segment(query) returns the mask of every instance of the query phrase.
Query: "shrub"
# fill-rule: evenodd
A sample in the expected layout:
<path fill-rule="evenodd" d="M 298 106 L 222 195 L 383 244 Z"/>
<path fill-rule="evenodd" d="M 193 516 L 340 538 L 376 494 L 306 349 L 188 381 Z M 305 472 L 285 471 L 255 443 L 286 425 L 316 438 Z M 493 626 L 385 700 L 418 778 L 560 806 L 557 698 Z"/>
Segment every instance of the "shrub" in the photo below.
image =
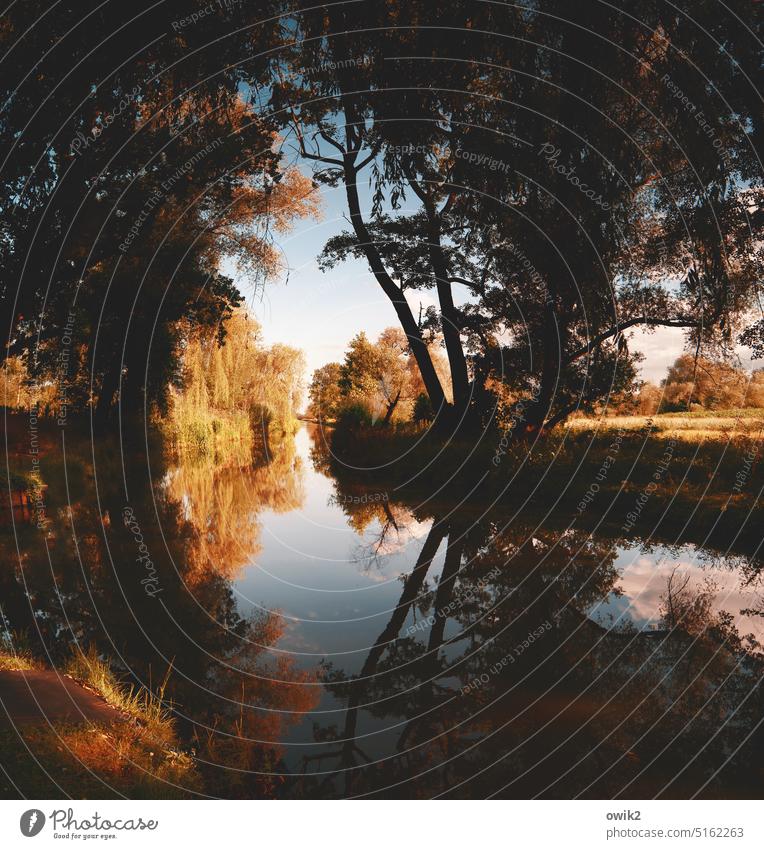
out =
<path fill-rule="evenodd" d="M 340 408 L 337 420 L 337 428 L 344 430 L 358 430 L 364 428 L 373 426 L 375 417 L 369 407 L 360 401 L 356 401 L 345 405 Z"/>
<path fill-rule="evenodd" d="M 412 417 L 415 423 L 420 424 L 433 421 L 434 413 L 429 397 L 424 393 L 420 393 L 415 400 Z"/>

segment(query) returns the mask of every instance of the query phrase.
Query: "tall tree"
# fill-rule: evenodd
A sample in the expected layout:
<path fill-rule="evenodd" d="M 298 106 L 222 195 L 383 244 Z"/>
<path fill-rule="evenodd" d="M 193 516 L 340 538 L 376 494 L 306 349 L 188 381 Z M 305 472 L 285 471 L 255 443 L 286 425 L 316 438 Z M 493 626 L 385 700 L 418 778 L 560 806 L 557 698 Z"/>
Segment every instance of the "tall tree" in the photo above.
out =
<path fill-rule="evenodd" d="M 2 354 L 23 353 L 33 374 L 58 380 L 70 402 L 95 403 L 99 416 L 106 418 L 116 397 L 128 410 L 163 401 L 168 382 L 178 375 L 184 325 L 219 328 L 242 299 L 232 280 L 219 271 L 222 256 L 232 257 L 256 280 L 275 268 L 276 255 L 269 243 L 274 226 L 287 226 L 290 218 L 308 211 L 309 181 L 297 174 L 284 180 L 275 148 L 277 120 L 257 113 L 243 98 L 238 62 L 254 41 L 264 51 L 280 37 L 271 2 L 258 2 L 243 31 L 232 7 L 213 8 L 200 26 L 190 19 L 184 2 L 157 4 L 48 3 L 35 1 L 11 6 L 0 33 L 4 54 L 0 128 L 5 150 L 0 187 L 0 306 Z M 268 61 L 250 56 L 245 74 L 251 86 L 266 77 Z"/>
<path fill-rule="evenodd" d="M 341 367 L 339 363 L 331 362 L 315 370 L 308 390 L 309 400 L 308 413 L 318 421 L 325 421 L 335 419 L 338 413 L 341 399 L 341 391 L 339 385 L 341 374 Z"/>
<path fill-rule="evenodd" d="M 686 327 L 689 344 L 732 343 L 753 303 L 753 286 L 761 270 L 750 223 L 760 212 L 762 176 L 754 145 L 761 128 L 760 99 L 753 82 L 760 63 L 760 44 L 744 24 L 748 5 L 734 1 L 724 12 L 711 0 L 693 5 L 691 14 L 657 1 L 641 4 L 637 17 L 626 4 L 572 6 L 559 0 L 522 8 L 503 4 L 456 2 L 443 9 L 427 2 L 331 4 L 299 13 L 293 24 L 294 42 L 281 60 L 272 104 L 290 118 L 294 142 L 305 160 L 315 164 L 317 179 L 345 190 L 351 231 L 329 242 L 323 260 L 329 265 L 351 254 L 364 259 L 395 310 L 435 409 L 450 422 L 472 419 L 488 401 L 486 376 L 497 375 L 523 397 L 521 432 L 535 433 L 631 382 L 634 370 L 626 334 L 634 327 Z M 448 356 L 454 401 L 449 405 L 425 343 L 428 330 L 440 332 Z M 434 289 L 439 306 L 418 322 L 405 298 L 407 289 Z"/>

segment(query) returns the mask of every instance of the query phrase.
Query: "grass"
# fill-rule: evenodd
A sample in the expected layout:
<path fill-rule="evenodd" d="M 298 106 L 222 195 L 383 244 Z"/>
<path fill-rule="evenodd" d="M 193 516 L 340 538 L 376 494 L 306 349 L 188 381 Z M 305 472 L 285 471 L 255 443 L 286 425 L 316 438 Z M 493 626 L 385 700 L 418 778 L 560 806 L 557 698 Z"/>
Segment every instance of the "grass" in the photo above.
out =
<path fill-rule="evenodd" d="M 0 771 L 0 797 L 9 798 L 19 795 L 30 798 L 55 798 L 65 794 L 74 798 L 186 798 L 201 793 L 202 781 L 192 756 L 180 747 L 172 718 L 163 699 L 166 680 L 156 694 L 120 684 L 107 663 L 92 650 L 75 653 L 62 670 L 83 685 L 96 691 L 124 716 L 110 725 L 37 725 L 0 728 L 0 762 L 12 768 Z M 17 671 L 42 668 L 26 650 L 9 650 L 7 642 L 0 654 L 0 669 Z"/>
<path fill-rule="evenodd" d="M 650 429 L 653 436 L 666 438 L 673 437 L 688 441 L 695 442 L 712 439 L 724 440 L 740 436 L 764 434 L 764 409 L 751 408 L 747 409 L 720 411 L 701 411 L 674 413 L 663 413 L 652 416 L 628 416 L 578 417 L 570 420 L 565 429 L 572 433 L 595 431 L 603 432 L 622 429 L 631 432 Z"/>
<path fill-rule="evenodd" d="M 478 470 L 489 469 L 492 474 L 498 469 L 515 468 L 520 465 L 538 466 L 569 461 L 577 464 L 585 450 L 589 461 L 595 462 L 598 452 L 606 451 L 618 432 L 622 432 L 621 454 L 632 452 L 642 462 L 642 455 L 649 461 L 651 446 L 662 452 L 668 439 L 692 444 L 685 447 L 692 452 L 704 448 L 716 453 L 724 451 L 729 454 L 725 465 L 734 465 L 736 453 L 748 451 L 764 434 L 764 409 L 692 413 L 669 413 L 646 416 L 577 417 L 532 443 L 510 439 L 503 442 L 504 453 L 497 457 L 496 450 L 503 433 L 487 431 L 476 438 L 452 441 L 445 446 L 412 426 L 407 428 L 368 428 L 342 433 L 332 443 L 341 451 L 343 461 L 355 463 L 361 468 L 393 464 L 397 458 L 406 456 L 406 466 L 422 467 L 431 463 L 438 480 L 444 479 L 441 468 L 451 473 L 462 464 L 463 459 L 469 455 L 468 465 Z M 725 468 L 717 471 L 724 476 Z"/>
<path fill-rule="evenodd" d="M 26 724 L 14 728 L 10 723 L 0 723 L 0 798 L 89 798 L 106 799 L 122 797 L 136 799 L 193 798 L 211 794 L 245 798 L 271 796 L 280 779 L 267 773 L 277 768 L 279 754 L 275 748 L 255 743 L 241 721 L 233 727 L 233 733 L 197 733 L 182 743 L 164 696 L 167 680 L 154 693 L 121 684 L 106 661 L 92 649 L 75 653 L 60 670 L 99 694 L 121 714 L 108 724 Z M 0 669 L 44 669 L 27 651 L 0 649 Z"/>
<path fill-rule="evenodd" d="M 29 671 L 41 668 L 40 664 L 33 656 L 23 636 L 7 631 L 0 639 L 0 671 Z"/>
<path fill-rule="evenodd" d="M 164 422 L 163 429 L 174 452 L 185 457 L 195 457 L 214 458 L 217 462 L 236 461 L 246 462 L 251 458 L 255 443 L 255 439 L 249 415 L 244 411 L 225 412 L 185 408 L 181 407 L 174 411 L 173 416 Z"/>
<path fill-rule="evenodd" d="M 658 414 L 658 418 L 698 418 L 715 417 L 729 419 L 757 419 L 764 420 L 764 408 L 748 407 L 746 408 L 735 408 L 724 410 L 716 410 L 712 411 L 704 410 L 695 410 L 691 412 L 667 412 Z"/>
<path fill-rule="evenodd" d="M 163 681 L 156 694 L 144 688 L 126 687 L 117 681 L 108 663 L 99 657 L 96 651 L 92 648 L 86 651 L 78 651 L 74 653 L 64 668 L 65 673 L 83 685 L 97 691 L 108 704 L 140 723 L 152 736 L 158 742 L 164 741 L 171 743 L 175 738 L 174 726 L 171 714 L 167 708 L 164 698 L 167 680 Z"/>
<path fill-rule="evenodd" d="M 274 416 L 266 406 L 254 404 L 249 410 L 219 410 L 196 407 L 181 397 L 176 403 L 170 415 L 161 422 L 161 429 L 173 454 L 187 460 L 210 459 L 220 466 L 242 466 L 251 464 L 253 457 L 266 451 L 271 444 L 276 444 L 294 435 L 299 428 L 299 421 L 293 417 L 282 419 Z"/>
<path fill-rule="evenodd" d="M 185 753 L 157 746 L 139 727 L 130 724 L 116 727 L 46 726 L 27 726 L 16 728 L 0 726 L 0 751 L 6 770 L 0 772 L 0 798 L 59 798 L 63 795 L 73 798 L 186 798 L 196 794 L 201 785 L 192 758 Z"/>

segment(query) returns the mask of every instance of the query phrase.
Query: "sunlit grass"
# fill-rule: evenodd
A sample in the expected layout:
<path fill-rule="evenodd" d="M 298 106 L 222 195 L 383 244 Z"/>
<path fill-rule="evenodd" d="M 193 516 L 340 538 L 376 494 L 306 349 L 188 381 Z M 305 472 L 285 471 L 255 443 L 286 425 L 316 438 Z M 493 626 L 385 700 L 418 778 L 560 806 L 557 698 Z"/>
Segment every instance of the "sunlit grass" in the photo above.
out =
<path fill-rule="evenodd" d="M 35 798 L 54 798 L 64 793 L 74 798 L 183 798 L 201 791 L 202 783 L 192 756 L 174 747 L 161 745 L 141 726 L 134 723 L 120 723 L 110 726 L 101 725 L 75 726 L 69 724 L 24 726 L 22 735 L 19 728 L 8 727 L 0 730 L 0 750 L 4 763 L 13 764 L 12 780 L 0 774 L 0 793 L 5 799 L 20 794 Z"/>
<path fill-rule="evenodd" d="M 202 783 L 196 773 L 194 760 L 187 754 L 167 744 L 167 741 L 157 741 L 146 729 L 134 724 L 123 724 L 118 726 L 95 728 L 72 728 L 63 730 L 60 734 L 60 742 L 78 765 L 96 773 L 101 780 L 116 790 L 126 790 L 131 798 L 142 797 L 183 795 L 183 791 L 198 789 Z"/>
<path fill-rule="evenodd" d="M 28 671 L 40 668 L 39 664 L 35 659 L 22 637 L 7 631 L 0 638 L 0 671 Z"/>
<path fill-rule="evenodd" d="M 174 739 L 174 727 L 171 714 L 166 705 L 164 696 L 167 680 L 163 682 L 155 693 L 143 688 L 127 687 L 117 681 L 108 663 L 99 657 L 96 651 L 92 648 L 86 651 L 76 651 L 64 668 L 65 673 L 84 685 L 96 690 L 111 706 L 141 723 L 154 737 L 157 741 L 170 741 Z"/>
<path fill-rule="evenodd" d="M 76 652 L 61 670 L 82 685 L 95 691 L 115 710 L 115 722 L 88 726 L 65 723 L 24 726 L 23 736 L 13 727 L 0 732 L 0 748 L 4 762 L 14 763 L 14 786 L 30 796 L 51 796 L 60 788 L 77 798 L 100 798 L 123 795 L 132 798 L 182 797 L 200 791 L 202 782 L 193 757 L 182 749 L 176 734 L 173 720 L 164 700 L 165 680 L 155 695 L 144 688 L 126 687 L 117 680 L 107 663 L 93 649 L 83 652 Z M 12 645 L 7 635 L 0 646 L 0 669 L 10 671 L 44 670 L 25 647 Z"/>
<path fill-rule="evenodd" d="M 255 439 L 249 416 L 246 412 L 238 411 L 226 412 L 197 409 L 179 399 L 171 418 L 163 423 L 163 429 L 173 450 L 183 456 L 194 456 L 214 458 L 219 461 L 234 460 L 246 462 L 251 458 L 255 443 Z"/>
<path fill-rule="evenodd" d="M 630 432 L 649 431 L 653 437 L 664 438 L 674 437 L 689 442 L 697 442 L 709 440 L 727 440 L 738 437 L 756 437 L 764 435 L 764 409 L 748 409 L 721 411 L 716 412 L 700 411 L 683 413 L 663 413 L 650 416 L 624 416 L 576 417 L 567 422 L 567 429 L 574 433 L 582 433 L 588 431 L 606 432 L 620 429 Z"/>

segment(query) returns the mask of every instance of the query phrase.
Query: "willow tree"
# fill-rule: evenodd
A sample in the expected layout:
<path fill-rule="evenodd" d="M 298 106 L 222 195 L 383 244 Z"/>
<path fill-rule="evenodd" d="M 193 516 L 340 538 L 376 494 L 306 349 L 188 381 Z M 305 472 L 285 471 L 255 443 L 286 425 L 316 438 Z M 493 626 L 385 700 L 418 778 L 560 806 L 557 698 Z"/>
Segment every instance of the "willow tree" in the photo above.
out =
<path fill-rule="evenodd" d="M 270 426 L 284 432 L 291 432 L 294 428 L 298 409 L 304 392 L 303 379 L 305 360 L 302 351 L 279 343 L 269 346 L 263 342 L 260 324 L 244 308 L 236 310 L 226 323 L 224 345 L 214 330 L 200 332 L 198 328 L 185 328 L 188 338 L 183 347 L 183 373 L 173 400 L 172 409 L 173 416 L 192 420 L 218 414 L 240 416 L 247 426 L 259 429 Z"/>
<path fill-rule="evenodd" d="M 569 4 L 556 0 L 524 8 L 504 4 L 455 2 L 442 9 L 422 0 L 391 2 L 323 5 L 294 15 L 287 28 L 288 42 L 274 63 L 273 108 L 289 123 L 292 141 L 319 181 L 344 189 L 351 230 L 328 243 L 322 259 L 328 266 L 350 255 L 364 258 L 397 315 L 441 423 L 476 422 L 490 413 L 489 375 L 508 385 L 517 399 L 517 418 L 531 434 L 562 420 L 579 404 L 587 405 L 628 384 L 635 371 L 626 335 L 633 327 L 685 327 L 690 344 L 734 342 L 744 330 L 740 318 L 749 315 L 760 264 L 751 227 L 751 212 L 760 216 L 761 168 L 754 149 L 760 130 L 760 100 L 752 82 L 759 63 L 759 43 L 743 24 L 748 7 L 736 1 L 723 10 L 711 1 L 693 4 L 692 16 L 660 2 L 642 3 L 636 18 L 627 4 Z M 426 346 L 428 333 L 442 338 L 449 363 L 454 403 L 448 402 Z M 415 317 L 405 295 L 412 289 L 432 289 L 438 304 L 424 316 Z"/>
<path fill-rule="evenodd" d="M 310 182 L 299 176 L 284 180 L 275 143 L 278 122 L 244 103 L 238 61 L 253 48 L 264 49 L 279 35 L 269 2 L 257 3 L 257 14 L 242 30 L 233 7 L 218 7 L 200 25 L 190 25 L 187 5 L 181 2 L 120 4 L 31 2 L 10 6 L 0 31 L 3 52 L 0 133 L 4 149 L 0 187 L 0 357 L 21 353 L 33 373 L 61 384 L 61 403 L 93 405 L 105 419 L 117 397 L 128 410 L 164 401 L 167 385 L 179 374 L 184 327 L 219 328 L 242 299 L 236 284 L 219 270 L 223 256 L 239 260 L 243 271 L 259 281 L 276 265 L 270 239 L 274 226 L 302 213 Z M 251 84 L 263 79 L 269 64 L 250 55 L 246 75 Z"/>

